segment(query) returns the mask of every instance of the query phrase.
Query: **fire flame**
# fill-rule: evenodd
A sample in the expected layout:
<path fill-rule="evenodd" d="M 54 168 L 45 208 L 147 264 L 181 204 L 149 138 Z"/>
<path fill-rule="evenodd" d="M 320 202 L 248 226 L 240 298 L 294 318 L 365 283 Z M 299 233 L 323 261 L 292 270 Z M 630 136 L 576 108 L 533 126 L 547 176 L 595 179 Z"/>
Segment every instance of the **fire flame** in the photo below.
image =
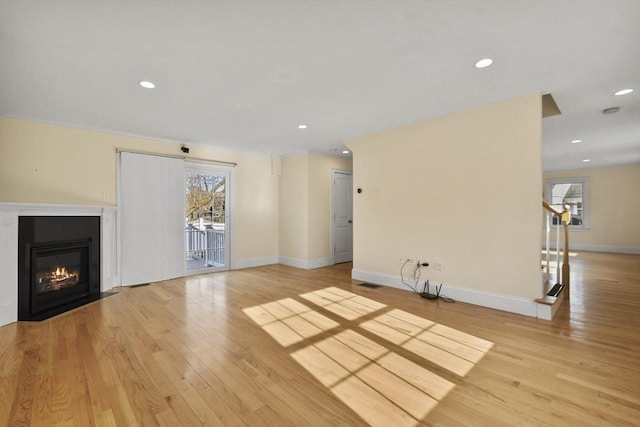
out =
<path fill-rule="evenodd" d="M 57 266 L 38 278 L 37 281 L 41 288 L 40 292 L 52 290 L 57 290 L 68 287 L 73 286 L 79 282 L 79 271 L 73 270 L 69 270 L 65 267 Z"/>
<path fill-rule="evenodd" d="M 59 268 L 61 267 L 57 267 L 55 273 L 56 279 L 59 279 L 69 277 L 69 275 L 65 267 Z"/>

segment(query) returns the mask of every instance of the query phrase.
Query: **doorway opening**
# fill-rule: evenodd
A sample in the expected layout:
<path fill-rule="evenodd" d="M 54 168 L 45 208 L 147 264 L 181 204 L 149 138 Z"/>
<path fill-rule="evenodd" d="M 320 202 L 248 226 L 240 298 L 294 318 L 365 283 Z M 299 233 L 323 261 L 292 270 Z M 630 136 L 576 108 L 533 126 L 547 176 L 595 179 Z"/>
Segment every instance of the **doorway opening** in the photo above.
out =
<path fill-rule="evenodd" d="M 212 271 L 229 270 L 230 229 L 229 218 L 230 172 L 222 167 L 197 164 L 198 165 L 187 165 L 185 169 L 185 265 L 188 272 L 203 270 Z"/>
<path fill-rule="evenodd" d="M 333 260 L 334 264 L 353 261 L 353 227 L 352 172 L 348 171 L 332 170 L 332 218 Z"/>

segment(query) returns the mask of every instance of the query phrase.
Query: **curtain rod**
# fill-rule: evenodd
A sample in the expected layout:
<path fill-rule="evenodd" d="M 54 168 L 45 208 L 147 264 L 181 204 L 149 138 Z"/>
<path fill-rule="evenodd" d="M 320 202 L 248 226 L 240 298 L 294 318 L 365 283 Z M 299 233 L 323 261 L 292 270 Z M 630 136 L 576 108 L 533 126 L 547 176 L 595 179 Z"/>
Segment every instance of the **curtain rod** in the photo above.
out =
<path fill-rule="evenodd" d="M 151 155 L 155 156 L 171 158 L 179 159 L 196 162 L 203 163 L 207 163 L 233 167 L 238 166 L 236 162 L 221 161 L 217 160 L 213 160 L 202 158 L 192 157 L 188 157 L 180 155 L 176 155 L 159 153 L 144 151 L 135 150 L 120 148 L 116 147 L 116 152 L 119 153 L 123 152 L 135 154 Z"/>

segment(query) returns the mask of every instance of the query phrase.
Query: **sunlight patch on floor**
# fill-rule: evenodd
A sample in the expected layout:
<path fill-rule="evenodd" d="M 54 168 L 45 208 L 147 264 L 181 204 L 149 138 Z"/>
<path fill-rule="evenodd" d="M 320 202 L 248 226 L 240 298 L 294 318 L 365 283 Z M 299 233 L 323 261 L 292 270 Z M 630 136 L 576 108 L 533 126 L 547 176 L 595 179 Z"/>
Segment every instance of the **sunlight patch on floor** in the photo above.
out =
<path fill-rule="evenodd" d="M 400 310 L 394 309 L 371 320 L 361 323 L 360 327 L 429 361 L 438 365 L 459 376 L 465 376 L 492 346 L 490 342 L 430 321 Z"/>
<path fill-rule="evenodd" d="M 347 330 L 297 351 L 291 355 L 294 359 L 359 415 L 372 425 L 386 426 L 391 425 L 411 426 L 426 416 L 455 385 L 352 330 Z"/>
<path fill-rule="evenodd" d="M 554 257 L 557 256 L 558 252 L 555 250 L 549 250 L 549 254 Z M 578 256 L 578 253 L 574 252 L 570 252 L 567 254 L 571 257 L 575 257 Z M 546 255 L 546 250 L 542 248 L 541 253 L 544 255 Z M 562 255 L 562 252 L 559 254 Z"/>
<path fill-rule="evenodd" d="M 284 348 L 299 343 L 309 344 L 292 352 L 291 357 L 371 426 L 415 426 L 454 388 L 455 384 L 351 328 L 338 330 L 331 334 L 318 335 L 340 326 L 340 324 L 289 297 L 242 310 Z M 375 316 L 362 322 L 357 326 L 383 340 L 396 345 L 463 378 L 493 346 L 491 342 L 398 309 L 392 309 L 377 316 L 375 312 L 388 306 L 378 302 L 335 287 L 330 287 L 299 296 L 347 320 L 355 320 L 365 315 Z"/>
<path fill-rule="evenodd" d="M 386 307 L 386 305 L 344 290 L 334 287 L 331 287 L 299 295 L 303 298 L 335 314 L 348 320 L 354 320 L 362 316 L 380 309 Z"/>
<path fill-rule="evenodd" d="M 325 316 L 312 310 L 308 307 L 291 298 L 284 299 L 244 309 L 243 312 L 249 316 L 254 322 L 260 326 L 280 344 L 285 347 L 297 343 L 340 325 L 338 323 Z"/>

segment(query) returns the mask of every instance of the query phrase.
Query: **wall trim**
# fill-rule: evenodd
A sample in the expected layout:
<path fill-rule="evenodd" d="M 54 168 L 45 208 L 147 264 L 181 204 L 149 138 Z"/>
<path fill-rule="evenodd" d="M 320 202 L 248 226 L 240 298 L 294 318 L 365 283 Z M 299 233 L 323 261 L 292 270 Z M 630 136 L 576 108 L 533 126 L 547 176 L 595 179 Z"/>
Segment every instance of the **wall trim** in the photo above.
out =
<path fill-rule="evenodd" d="M 571 251 L 572 250 L 586 251 L 597 252 L 607 252 L 629 254 L 640 254 L 640 247 L 630 247 L 610 246 L 587 244 L 572 244 L 570 243 L 569 247 Z"/>
<path fill-rule="evenodd" d="M 615 253 L 630 254 L 640 254 L 640 247 L 607 246 L 607 245 L 584 244 L 572 243 L 570 241 L 569 249 L 570 251 L 574 250 L 578 251 L 599 252 Z M 555 241 L 550 245 L 550 249 L 555 249 Z M 544 250 L 544 243 L 541 248 Z"/>
<path fill-rule="evenodd" d="M 236 261 L 233 267 L 234 270 L 238 269 L 242 269 L 255 267 L 274 264 L 279 264 L 279 257 L 268 257 L 248 259 L 244 260 Z"/>
<path fill-rule="evenodd" d="M 528 316 L 533 317 L 538 317 L 538 309 L 535 301 L 522 298 L 477 290 L 450 285 L 445 283 L 442 289 L 442 295 L 452 298 L 457 301 L 495 309 Z M 352 272 L 352 279 L 396 288 L 411 291 L 408 287 L 404 285 L 399 277 L 353 269 Z"/>
<path fill-rule="evenodd" d="M 333 261 L 332 257 L 321 258 L 312 260 L 303 260 L 294 258 L 284 257 L 279 257 L 279 263 L 290 266 L 303 269 L 312 269 L 324 267 L 328 266 L 333 265 Z"/>
<path fill-rule="evenodd" d="M 555 302 L 551 305 L 544 304 L 536 302 L 537 308 L 537 318 L 545 320 L 552 320 L 561 305 L 564 300 L 565 291 L 563 290 L 557 297 Z"/>

